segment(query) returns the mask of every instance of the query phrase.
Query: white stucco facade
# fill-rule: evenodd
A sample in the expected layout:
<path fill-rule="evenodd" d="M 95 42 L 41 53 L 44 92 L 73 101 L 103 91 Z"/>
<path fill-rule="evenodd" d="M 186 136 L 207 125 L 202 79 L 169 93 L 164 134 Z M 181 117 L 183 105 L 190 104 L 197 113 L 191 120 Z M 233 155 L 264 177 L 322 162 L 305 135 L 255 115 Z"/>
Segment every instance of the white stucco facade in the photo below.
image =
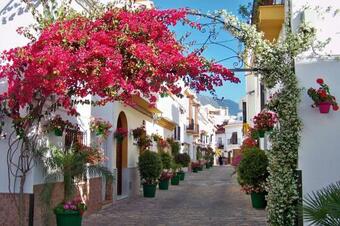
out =
<path fill-rule="evenodd" d="M 302 173 L 303 195 L 322 188 L 334 182 L 340 181 L 340 165 L 338 162 L 340 155 L 339 149 L 337 144 L 339 139 L 340 113 L 331 110 L 328 114 L 320 114 L 318 110 L 311 107 L 312 102 L 311 98 L 307 95 L 306 90 L 311 87 L 317 88 L 316 79 L 323 78 L 326 84 L 330 86 L 331 92 L 338 100 L 340 97 L 340 78 L 339 74 L 340 62 L 338 58 L 340 55 L 340 13 L 338 13 L 340 6 L 340 2 L 335 0 L 324 1 L 320 0 L 309 1 L 306 0 L 293 1 L 292 8 L 292 23 L 294 28 L 298 27 L 303 21 L 312 26 L 317 30 L 317 40 L 323 41 L 329 38 L 331 38 L 329 43 L 318 56 L 312 55 L 310 51 L 302 55 L 296 60 L 295 65 L 296 74 L 298 78 L 300 87 L 304 89 L 301 96 L 301 103 L 299 106 L 299 115 L 303 123 L 303 128 L 301 136 L 301 143 L 299 149 L 299 159 L 298 166 Z"/>

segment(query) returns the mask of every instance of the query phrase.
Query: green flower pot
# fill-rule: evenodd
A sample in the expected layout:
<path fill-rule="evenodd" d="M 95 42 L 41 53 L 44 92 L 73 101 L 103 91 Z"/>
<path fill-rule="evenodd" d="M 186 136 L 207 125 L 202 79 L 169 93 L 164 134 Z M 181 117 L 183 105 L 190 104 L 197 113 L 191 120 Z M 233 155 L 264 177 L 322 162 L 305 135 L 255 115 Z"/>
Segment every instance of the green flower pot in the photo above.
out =
<path fill-rule="evenodd" d="M 56 216 L 57 226 L 81 226 L 82 222 L 82 217 L 79 212 L 75 211 L 64 213 L 57 213 Z"/>
<path fill-rule="evenodd" d="M 167 180 L 163 180 L 159 181 L 159 189 L 162 190 L 168 190 L 169 186 L 169 179 Z"/>
<path fill-rule="evenodd" d="M 143 193 L 144 197 L 152 198 L 155 197 L 156 191 L 156 189 L 157 185 L 155 184 L 143 184 Z"/>
<path fill-rule="evenodd" d="M 180 179 L 179 175 L 177 173 L 176 176 L 172 177 L 171 180 L 171 185 L 179 185 Z"/>
<path fill-rule="evenodd" d="M 197 173 L 198 173 L 198 168 L 194 168 L 193 167 L 192 172 Z"/>
<path fill-rule="evenodd" d="M 206 163 L 206 168 L 209 169 L 210 168 L 210 164 Z"/>
<path fill-rule="evenodd" d="M 264 138 L 265 134 L 265 131 L 261 131 L 263 130 L 259 131 L 258 132 L 260 138 Z"/>
<path fill-rule="evenodd" d="M 185 172 L 180 172 L 176 173 L 178 174 L 181 181 L 183 181 L 185 178 Z"/>
<path fill-rule="evenodd" d="M 55 128 L 54 131 L 55 136 L 62 136 L 63 135 L 63 131 L 59 128 Z"/>
<path fill-rule="evenodd" d="M 258 193 L 252 192 L 251 195 L 251 199 L 253 208 L 260 209 L 264 209 L 266 207 L 267 203 L 265 199 L 266 192 L 262 192 Z"/>
<path fill-rule="evenodd" d="M 201 167 L 198 167 L 198 171 L 203 171 L 203 166 L 199 166 Z"/>

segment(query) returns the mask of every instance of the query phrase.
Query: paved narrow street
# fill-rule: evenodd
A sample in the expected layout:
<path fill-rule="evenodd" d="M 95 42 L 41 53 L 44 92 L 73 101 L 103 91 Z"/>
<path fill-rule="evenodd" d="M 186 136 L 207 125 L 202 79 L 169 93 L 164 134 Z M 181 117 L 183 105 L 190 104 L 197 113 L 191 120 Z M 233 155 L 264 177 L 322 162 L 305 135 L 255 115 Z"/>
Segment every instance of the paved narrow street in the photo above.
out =
<path fill-rule="evenodd" d="M 146 198 L 139 198 L 132 200 L 124 200 L 116 202 L 115 204 L 85 218 L 83 226 L 107 226 L 114 225 L 118 226 L 125 225 L 143 225 L 152 226 L 156 225 L 169 226 L 194 226 L 203 225 L 258 226 L 266 225 L 265 215 L 265 211 L 253 209 L 250 202 L 250 197 L 241 192 L 235 177 L 231 177 L 233 170 L 231 167 L 221 167 L 217 166 L 212 169 L 204 169 L 204 171 L 197 173 L 187 173 L 185 181 L 181 181 L 180 186 L 170 186 L 168 191 L 157 190 L 156 198 L 152 199 Z"/>

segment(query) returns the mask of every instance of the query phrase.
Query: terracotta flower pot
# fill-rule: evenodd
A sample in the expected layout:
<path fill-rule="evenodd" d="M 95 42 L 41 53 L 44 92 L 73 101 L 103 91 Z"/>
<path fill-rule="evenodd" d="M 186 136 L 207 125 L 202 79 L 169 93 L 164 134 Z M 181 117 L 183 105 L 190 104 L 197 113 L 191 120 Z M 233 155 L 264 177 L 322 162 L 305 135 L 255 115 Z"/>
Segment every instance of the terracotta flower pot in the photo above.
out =
<path fill-rule="evenodd" d="M 329 113 L 330 108 L 331 104 L 332 103 L 326 102 L 321 102 L 323 103 L 319 103 L 319 105 L 318 105 L 320 113 L 325 114 Z"/>

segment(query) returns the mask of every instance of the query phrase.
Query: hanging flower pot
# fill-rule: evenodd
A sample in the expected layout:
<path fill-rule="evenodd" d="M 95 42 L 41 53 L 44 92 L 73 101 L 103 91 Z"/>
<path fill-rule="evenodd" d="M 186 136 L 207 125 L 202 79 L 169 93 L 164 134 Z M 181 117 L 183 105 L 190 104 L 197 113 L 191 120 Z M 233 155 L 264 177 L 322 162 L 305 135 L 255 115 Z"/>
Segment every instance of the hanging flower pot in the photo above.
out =
<path fill-rule="evenodd" d="M 308 89 L 307 93 L 311 98 L 314 102 L 315 103 L 311 106 L 314 107 L 318 107 L 321 114 L 325 114 L 329 113 L 330 109 L 331 105 L 332 106 L 334 111 L 337 111 L 339 108 L 337 101 L 336 103 L 336 98 L 330 94 L 330 90 L 327 84 L 325 84 L 323 79 L 320 78 L 315 81 L 321 86 L 317 89 L 311 88 Z"/>
<path fill-rule="evenodd" d="M 259 129 L 258 134 L 260 138 L 264 138 L 265 134 L 265 131 L 261 130 L 260 131 Z"/>
<path fill-rule="evenodd" d="M 63 134 L 63 130 L 60 128 L 54 128 L 54 132 L 55 136 L 62 136 Z"/>
<path fill-rule="evenodd" d="M 331 105 L 331 103 L 327 102 L 321 102 L 323 103 L 319 103 L 319 105 L 318 105 L 320 113 L 325 114 L 329 113 Z"/>

